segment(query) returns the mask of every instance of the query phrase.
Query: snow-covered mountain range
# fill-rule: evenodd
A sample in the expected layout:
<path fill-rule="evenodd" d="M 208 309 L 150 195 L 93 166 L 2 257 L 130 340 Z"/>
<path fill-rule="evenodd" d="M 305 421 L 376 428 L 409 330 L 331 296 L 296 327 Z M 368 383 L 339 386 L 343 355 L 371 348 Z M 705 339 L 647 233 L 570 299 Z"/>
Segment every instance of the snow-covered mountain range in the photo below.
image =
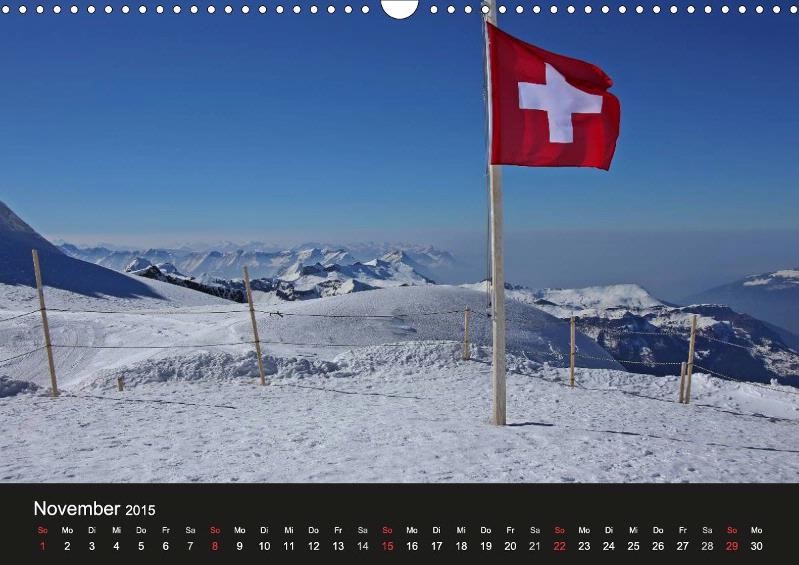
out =
<path fill-rule="evenodd" d="M 414 270 L 413 264 L 403 252 L 392 252 L 380 258 L 362 263 L 358 262 L 344 265 L 316 263 L 312 265 L 303 265 L 299 261 L 275 277 L 261 277 L 250 281 L 256 302 L 273 302 L 303 300 L 339 295 L 382 288 L 436 284 Z M 204 276 L 198 277 L 184 275 L 171 263 L 152 264 L 146 259 L 137 256 L 124 270 L 128 273 L 181 286 L 238 302 L 246 302 L 245 286 L 241 278 L 227 279 Z"/>
<path fill-rule="evenodd" d="M 732 283 L 713 288 L 685 299 L 684 303 L 705 303 L 724 304 L 740 312 L 746 313 L 786 329 L 795 334 L 799 334 L 799 269 L 784 269 L 768 273 L 750 276 Z"/>
<path fill-rule="evenodd" d="M 319 265 L 325 267 L 333 265 L 348 266 L 381 258 L 390 262 L 397 256 L 424 278 L 442 280 L 455 265 L 455 260 L 450 253 L 431 246 L 376 244 L 367 244 L 344 246 L 331 246 L 314 243 L 305 244 L 285 250 L 271 251 L 250 248 L 244 249 L 209 250 L 199 251 L 182 248 L 178 249 L 168 249 L 156 248 L 140 250 L 122 250 L 103 247 L 79 247 L 65 242 L 58 247 L 69 256 L 122 272 L 133 261 L 139 258 L 147 260 L 151 264 L 171 263 L 183 274 L 196 277 L 230 279 L 241 278 L 243 266 L 248 266 L 251 276 L 255 278 L 267 277 L 289 280 L 292 273 L 297 273 L 304 267 Z"/>
<path fill-rule="evenodd" d="M 661 365 L 657 363 L 679 363 L 687 360 L 689 328 L 692 315 L 698 314 L 697 332 L 696 363 L 709 369 L 732 377 L 767 382 L 775 378 L 788 384 L 799 385 L 799 353 L 794 347 L 789 332 L 778 329 L 751 316 L 738 313 L 727 306 L 704 304 L 680 307 L 659 300 L 638 285 L 625 284 L 577 289 L 545 289 L 535 290 L 520 286 L 506 285 L 506 297 L 533 305 L 565 321 L 573 315 L 578 319 L 578 328 L 593 339 L 631 372 L 663 375 L 679 373 L 679 365 Z M 477 290 L 485 290 L 485 282 L 463 286 Z"/>

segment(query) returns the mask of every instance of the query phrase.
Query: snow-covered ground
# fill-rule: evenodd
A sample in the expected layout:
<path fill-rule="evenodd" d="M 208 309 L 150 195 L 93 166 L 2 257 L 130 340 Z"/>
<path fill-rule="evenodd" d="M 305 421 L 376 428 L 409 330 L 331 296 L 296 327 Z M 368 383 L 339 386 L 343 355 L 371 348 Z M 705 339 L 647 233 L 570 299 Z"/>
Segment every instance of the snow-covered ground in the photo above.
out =
<path fill-rule="evenodd" d="M 259 387 L 257 365 L 251 344 L 198 347 L 194 345 L 250 341 L 250 321 L 243 306 L 167 284 L 146 281 L 158 298 L 93 298 L 47 288 L 48 307 L 54 309 L 128 311 L 120 314 L 50 312 L 55 344 L 113 346 L 121 349 L 55 348 L 61 398 L 44 396 L 49 380 L 43 351 L 0 367 L 8 396 L 0 399 L 0 480 L 5 481 L 760 481 L 794 482 L 799 480 L 799 396 L 792 387 L 767 387 L 722 381 L 703 375 L 694 375 L 692 405 L 677 404 L 677 378 L 629 374 L 611 361 L 578 370 L 576 389 L 565 386 L 568 325 L 529 305 L 509 302 L 508 427 L 489 425 L 490 397 L 489 333 L 483 293 L 447 286 L 393 288 L 281 305 L 281 316 L 259 313 L 269 386 Z M 41 343 L 39 322 L 35 315 L 0 324 L 0 359 Z M 29 287 L 0 285 L 0 319 L 36 308 L 35 293 Z M 468 305 L 473 311 L 473 361 L 460 359 L 463 310 Z M 577 343 L 585 354 L 608 356 L 593 341 L 581 335 Z M 186 347 L 153 351 L 123 348 L 143 344 Z M 23 391 L 12 380 L 33 381 L 40 389 Z M 124 377 L 125 392 L 116 391 L 116 377 Z"/>
<path fill-rule="evenodd" d="M 254 354 L 194 353 L 157 366 L 149 362 L 128 368 L 124 375 L 129 387 L 119 394 L 110 379 L 68 392 L 58 399 L 26 394 L 0 400 L 0 481 L 513 481 L 645 481 L 795 482 L 799 477 L 799 403 L 796 396 L 695 375 L 693 405 L 676 404 L 676 378 L 657 378 L 599 369 L 578 371 L 578 387 L 566 387 L 567 370 L 546 367 L 512 356 L 508 381 L 508 427 L 489 425 L 490 373 L 487 350 L 475 351 L 476 360 L 461 361 L 456 343 L 421 342 L 361 348 L 339 354 L 330 362 L 284 359 L 270 378 L 271 386 L 259 387 Z"/>

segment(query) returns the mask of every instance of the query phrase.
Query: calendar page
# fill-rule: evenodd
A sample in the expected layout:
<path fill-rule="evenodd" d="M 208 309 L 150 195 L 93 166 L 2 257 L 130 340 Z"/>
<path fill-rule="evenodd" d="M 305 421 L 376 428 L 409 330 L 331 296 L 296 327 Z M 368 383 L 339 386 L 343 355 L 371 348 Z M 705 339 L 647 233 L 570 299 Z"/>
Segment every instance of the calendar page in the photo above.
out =
<path fill-rule="evenodd" d="M 792 563 L 792 511 L 799 497 L 799 166 L 794 143 L 799 122 L 799 9 L 796 2 L 736 3 L 426 1 L 153 3 L 0 1 L 0 540 L 3 562 L 12 563 L 479 563 Z"/>

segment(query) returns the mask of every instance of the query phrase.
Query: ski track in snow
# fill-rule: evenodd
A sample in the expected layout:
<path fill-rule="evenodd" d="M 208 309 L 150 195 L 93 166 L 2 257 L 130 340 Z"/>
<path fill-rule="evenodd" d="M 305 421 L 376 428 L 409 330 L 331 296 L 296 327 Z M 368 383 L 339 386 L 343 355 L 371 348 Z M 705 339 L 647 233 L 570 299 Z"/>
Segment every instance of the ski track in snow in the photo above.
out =
<path fill-rule="evenodd" d="M 517 350 L 508 361 L 508 427 L 490 426 L 490 350 L 474 345 L 474 361 L 460 360 L 463 306 L 479 312 L 484 295 L 451 287 L 410 287 L 367 292 L 279 306 L 284 313 L 377 314 L 456 310 L 455 315 L 361 320 L 259 315 L 263 340 L 360 344 L 354 349 L 266 344 L 265 360 L 270 386 L 260 387 L 252 346 L 163 350 L 55 349 L 62 396 L 54 400 L 44 395 L 49 381 L 43 351 L 0 369 L 0 376 L 37 383 L 42 389 L 0 399 L 0 481 L 135 482 L 175 481 L 230 482 L 518 481 L 533 482 L 797 482 L 799 473 L 799 396 L 694 374 L 692 405 L 676 403 L 677 379 L 626 373 L 613 363 L 577 370 L 577 388 L 566 387 L 569 370 L 548 365 L 547 353 L 566 351 L 568 326 L 529 306 L 508 303 L 510 320 L 524 318 L 524 327 L 509 325 L 508 345 Z M 95 299 L 47 288 L 49 308 L 239 310 L 234 316 L 52 313 L 54 343 L 98 345 L 219 343 L 251 339 L 248 317 L 240 305 L 149 281 L 164 299 Z M 42 344 L 40 321 L 34 316 L 0 324 L 0 358 Z M 33 289 L 0 285 L 0 319 L 36 308 Z M 475 315 L 474 337 L 478 344 L 487 344 L 487 333 Z M 583 352 L 602 351 L 585 337 Z M 116 376 L 124 376 L 126 391 L 116 392 Z M 20 388 L 10 381 L 7 391 Z"/>

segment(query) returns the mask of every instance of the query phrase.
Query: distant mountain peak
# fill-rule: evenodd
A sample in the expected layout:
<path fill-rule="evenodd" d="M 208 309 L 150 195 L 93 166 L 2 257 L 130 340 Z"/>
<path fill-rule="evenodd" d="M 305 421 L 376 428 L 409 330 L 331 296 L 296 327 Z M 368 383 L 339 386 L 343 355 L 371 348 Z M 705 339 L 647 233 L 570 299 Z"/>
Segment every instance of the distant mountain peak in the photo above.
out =
<path fill-rule="evenodd" d="M 124 272 L 131 273 L 145 269 L 153 265 L 148 259 L 140 257 L 136 257 L 125 267 Z"/>
<path fill-rule="evenodd" d="M 383 260 L 389 262 L 400 262 L 408 260 L 408 256 L 403 250 L 399 249 L 394 249 L 387 252 L 379 258 Z"/>
<path fill-rule="evenodd" d="M 799 286 L 799 269 L 784 269 L 768 273 L 757 275 L 753 275 L 746 278 L 740 283 L 745 287 L 759 286 L 771 288 L 779 288 L 795 286 Z"/>
<path fill-rule="evenodd" d="M 576 312 L 587 310 L 632 309 L 659 307 L 668 304 L 655 297 L 640 285 L 632 283 L 621 283 L 608 285 L 577 288 L 555 288 L 533 289 L 520 285 L 514 285 L 506 282 L 505 287 L 508 297 L 524 296 L 527 302 L 532 302 L 538 300 L 558 305 L 563 308 L 568 308 Z M 486 291 L 487 280 L 479 283 L 461 286 Z"/>
<path fill-rule="evenodd" d="M 15 231 L 38 235 L 34 229 L 27 224 L 8 207 L 4 202 L 0 201 L 0 230 L 7 231 Z"/>
<path fill-rule="evenodd" d="M 725 304 L 737 311 L 746 313 L 785 329 L 795 334 L 799 334 L 799 268 L 786 268 L 756 275 L 751 275 L 733 282 L 715 287 L 684 299 L 683 303 L 700 303 Z"/>

